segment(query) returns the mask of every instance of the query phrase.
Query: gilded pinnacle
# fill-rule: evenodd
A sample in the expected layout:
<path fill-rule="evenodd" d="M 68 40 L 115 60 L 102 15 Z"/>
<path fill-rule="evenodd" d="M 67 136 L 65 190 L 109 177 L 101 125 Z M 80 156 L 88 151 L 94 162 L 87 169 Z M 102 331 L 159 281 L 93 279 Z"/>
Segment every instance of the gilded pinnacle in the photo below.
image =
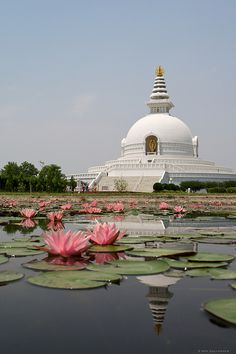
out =
<path fill-rule="evenodd" d="M 160 76 L 159 77 L 164 75 L 164 68 L 163 67 L 159 65 L 156 69 L 155 72 L 156 76 Z"/>

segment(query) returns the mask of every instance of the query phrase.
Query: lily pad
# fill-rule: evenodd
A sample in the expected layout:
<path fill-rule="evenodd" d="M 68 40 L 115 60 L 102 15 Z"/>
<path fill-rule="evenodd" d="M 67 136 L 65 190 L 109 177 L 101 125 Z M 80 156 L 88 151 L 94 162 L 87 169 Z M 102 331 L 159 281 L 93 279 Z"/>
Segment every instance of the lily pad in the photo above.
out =
<path fill-rule="evenodd" d="M 83 264 L 71 265 L 62 265 L 52 264 L 44 260 L 40 261 L 36 259 L 29 262 L 22 264 L 23 267 L 36 270 L 47 271 L 64 271 L 62 270 L 68 271 L 85 269 L 87 267 Z"/>
<path fill-rule="evenodd" d="M 204 310 L 217 317 L 223 320 L 233 324 L 235 325 L 236 323 L 236 298 L 234 297 L 232 298 L 227 298 L 212 300 L 209 301 L 204 304 Z"/>
<path fill-rule="evenodd" d="M 137 236 L 139 237 L 124 237 L 118 241 L 116 241 L 116 244 L 137 244 L 149 242 L 160 241 L 162 240 L 162 238 L 154 236 L 155 237 L 149 236 L 139 236 L 141 237 Z"/>
<path fill-rule="evenodd" d="M 190 250 L 178 249 L 156 248 L 142 248 L 138 249 L 135 249 L 131 251 L 126 251 L 126 254 L 131 256 L 144 257 L 162 257 L 169 256 L 193 254 L 194 252 Z"/>
<path fill-rule="evenodd" d="M 83 271 L 52 271 L 41 273 L 37 276 L 30 276 L 27 280 L 32 284 L 44 287 L 52 288 L 69 289 L 85 289 L 101 287 L 106 286 L 107 282 L 114 281 L 119 281 L 121 278 L 121 276 L 116 274 L 107 274 L 81 270 Z"/>
<path fill-rule="evenodd" d="M 0 264 L 3 264 L 9 261 L 9 259 L 3 255 L 0 255 Z"/>
<path fill-rule="evenodd" d="M 211 273 L 212 277 L 212 279 L 236 279 L 236 270 L 224 269 L 212 269 Z"/>
<path fill-rule="evenodd" d="M 205 269 L 198 269 L 187 271 L 186 274 L 190 276 L 209 276 L 212 278 L 210 279 L 223 280 L 232 279 L 236 279 L 236 272 L 235 270 L 221 269 L 213 269 L 207 268 Z"/>
<path fill-rule="evenodd" d="M 0 250 L 0 253 L 6 254 L 8 256 L 13 257 L 17 257 L 32 256 L 42 254 L 46 252 L 42 251 L 41 251 L 24 248 L 5 248 Z"/>
<path fill-rule="evenodd" d="M 98 245 L 94 245 L 88 249 L 88 252 L 98 253 L 102 252 L 103 253 L 121 252 L 132 249 L 132 247 L 124 245 L 106 245 L 102 246 Z"/>
<path fill-rule="evenodd" d="M 168 235 L 164 235 L 167 236 L 170 238 L 175 239 L 192 239 L 199 238 L 202 236 L 198 234 L 170 234 Z M 202 238 L 204 237 L 203 235 Z"/>
<path fill-rule="evenodd" d="M 236 283 L 230 283 L 230 286 L 234 289 L 236 290 Z"/>
<path fill-rule="evenodd" d="M 210 237 L 211 238 L 206 237 L 205 238 L 195 239 L 195 241 L 200 243 L 215 244 L 231 244 L 236 243 L 236 239 L 228 239 L 224 237 L 220 238 Z"/>
<path fill-rule="evenodd" d="M 198 252 L 197 254 L 192 256 L 186 257 L 189 260 L 195 262 L 225 262 L 233 260 L 235 257 L 232 255 L 221 253 L 214 253 L 202 252 Z"/>
<path fill-rule="evenodd" d="M 185 272 L 185 274 L 191 277 L 199 277 L 203 276 L 201 277 L 210 276 L 211 278 L 212 274 L 211 275 L 212 268 L 199 268 L 201 269 L 196 269 L 190 270 Z"/>
<path fill-rule="evenodd" d="M 165 259 L 165 260 L 169 265 L 171 267 L 177 269 L 183 269 L 188 270 L 186 269 L 204 268 L 215 268 L 228 266 L 228 263 L 226 262 L 191 262 L 181 261 L 169 259 Z"/>
<path fill-rule="evenodd" d="M 172 277 L 180 278 L 185 276 L 185 272 L 183 271 L 171 271 L 164 273 L 165 276 Z"/>
<path fill-rule="evenodd" d="M 112 273 L 127 275 L 135 275 L 156 274 L 161 273 L 166 271 L 169 269 L 169 265 L 166 262 L 162 261 L 150 261 L 144 262 L 128 260 L 124 260 L 113 264 L 105 264 L 101 265 L 97 264 L 92 264 L 87 267 L 87 269 L 100 272 Z"/>
<path fill-rule="evenodd" d="M 14 241 L 12 242 L 0 242 L 0 249 L 19 248 L 34 248 L 34 246 L 43 246 L 44 244 L 45 243 L 36 242 L 32 242 Z"/>
<path fill-rule="evenodd" d="M 10 271 L 0 271 L 0 284 L 4 284 L 10 282 L 18 280 L 24 277 L 24 274 L 18 272 Z"/>

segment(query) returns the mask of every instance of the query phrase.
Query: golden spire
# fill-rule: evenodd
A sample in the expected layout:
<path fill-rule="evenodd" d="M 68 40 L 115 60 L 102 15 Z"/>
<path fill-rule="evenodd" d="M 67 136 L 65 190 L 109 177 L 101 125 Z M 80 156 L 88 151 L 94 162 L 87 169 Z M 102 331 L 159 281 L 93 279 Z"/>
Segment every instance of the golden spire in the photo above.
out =
<path fill-rule="evenodd" d="M 163 67 L 159 65 L 156 69 L 155 72 L 156 76 L 160 77 L 164 75 L 164 68 Z"/>

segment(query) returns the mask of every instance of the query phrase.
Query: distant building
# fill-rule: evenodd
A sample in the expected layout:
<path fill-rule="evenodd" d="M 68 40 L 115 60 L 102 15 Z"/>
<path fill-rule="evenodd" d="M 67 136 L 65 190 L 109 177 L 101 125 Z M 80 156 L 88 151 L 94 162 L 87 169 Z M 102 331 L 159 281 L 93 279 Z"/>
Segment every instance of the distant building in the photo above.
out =
<path fill-rule="evenodd" d="M 121 157 L 115 160 L 108 161 L 103 165 L 89 168 L 88 173 L 73 175 L 77 180 L 79 185 L 81 181 L 87 182 L 91 189 L 95 185 L 98 190 L 103 191 L 110 191 L 114 190 L 114 180 L 122 178 L 127 182 L 127 190 L 141 192 L 152 192 L 154 182 L 167 183 L 173 183 L 178 184 L 183 181 L 195 180 L 202 181 L 217 181 L 236 180 L 236 174 L 229 168 L 218 166 L 213 162 L 201 160 L 198 156 L 199 145 L 197 136 L 193 137 L 190 130 L 186 124 L 178 118 L 171 115 L 170 111 L 174 106 L 169 97 L 166 86 L 163 67 L 159 66 L 156 70 L 156 76 L 152 92 L 146 106 L 150 108 L 150 113 L 136 122 L 129 130 L 127 136 L 121 142 Z"/>

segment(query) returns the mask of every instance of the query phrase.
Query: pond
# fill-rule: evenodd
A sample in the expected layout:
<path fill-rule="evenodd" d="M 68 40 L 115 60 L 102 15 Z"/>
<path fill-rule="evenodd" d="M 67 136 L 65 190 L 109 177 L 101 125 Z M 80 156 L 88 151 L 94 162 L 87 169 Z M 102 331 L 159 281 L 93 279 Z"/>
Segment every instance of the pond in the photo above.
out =
<path fill-rule="evenodd" d="M 164 354 L 225 353 L 236 353 L 235 327 L 206 313 L 203 308 L 204 303 L 212 299 L 235 297 L 235 291 L 228 284 L 234 280 L 212 280 L 208 277 L 168 277 L 161 274 L 145 276 L 133 275 L 124 276 L 120 284 L 109 284 L 108 286 L 90 290 L 74 290 L 52 289 L 33 285 L 27 282 L 27 276 L 38 274 L 38 272 L 22 267 L 22 264 L 36 258 L 41 259 L 46 258 L 45 254 L 34 257 L 11 257 L 9 262 L 1 265 L 1 270 L 12 270 L 24 273 L 24 278 L 0 287 L 1 325 L 0 340 L 2 353 L 21 354 L 40 354 L 44 353 L 71 354 L 127 354 L 160 353 Z M 141 215 L 116 218 L 115 223 L 132 235 L 164 235 L 185 234 L 207 231 L 210 235 L 222 233 L 236 234 L 236 220 L 228 220 L 224 218 L 172 219 Z M 0 226 L 1 241 L 39 235 L 43 232 L 39 226 L 32 231 L 12 225 Z M 235 244 L 214 244 L 195 242 L 199 251 L 221 253 L 235 255 Z M 84 216 L 79 216 L 75 219 L 68 220 L 64 225 L 66 229 L 83 229 L 96 222 Z M 232 260 L 227 269 L 236 270 L 236 261 Z M 114 217 L 103 216 L 101 221 L 114 221 Z"/>

